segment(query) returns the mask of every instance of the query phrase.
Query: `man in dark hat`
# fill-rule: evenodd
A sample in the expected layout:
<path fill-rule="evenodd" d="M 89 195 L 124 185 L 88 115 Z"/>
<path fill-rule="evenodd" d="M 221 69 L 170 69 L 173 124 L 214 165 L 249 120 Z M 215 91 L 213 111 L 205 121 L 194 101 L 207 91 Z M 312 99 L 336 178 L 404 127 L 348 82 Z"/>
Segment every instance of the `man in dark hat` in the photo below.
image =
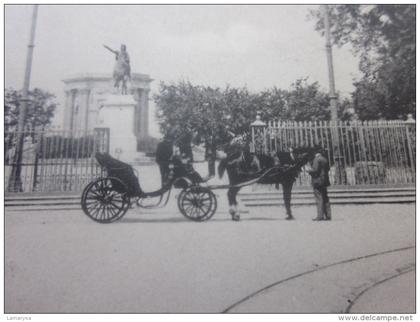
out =
<path fill-rule="evenodd" d="M 327 158 L 325 156 L 325 151 L 321 148 L 319 148 L 316 153 L 311 165 L 306 168 L 307 172 L 311 175 L 312 179 L 312 184 L 315 198 L 317 206 L 317 217 L 312 220 L 316 221 L 327 220 L 331 220 L 331 209 L 328 194 L 327 187 L 330 186 L 329 176 L 329 172 L 330 168 Z"/>

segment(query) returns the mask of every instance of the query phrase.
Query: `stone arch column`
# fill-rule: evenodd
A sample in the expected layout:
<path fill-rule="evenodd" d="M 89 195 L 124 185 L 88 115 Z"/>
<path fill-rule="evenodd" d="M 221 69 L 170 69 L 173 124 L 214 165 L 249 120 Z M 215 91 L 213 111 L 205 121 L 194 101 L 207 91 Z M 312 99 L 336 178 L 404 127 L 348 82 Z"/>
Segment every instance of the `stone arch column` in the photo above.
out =
<path fill-rule="evenodd" d="M 149 104 L 148 106 L 149 98 L 149 94 L 150 90 L 146 89 L 141 89 L 140 92 L 140 107 L 141 105 L 140 114 L 140 139 L 146 139 L 148 138 L 149 128 L 149 123 L 148 119 L 149 111 Z"/>
<path fill-rule="evenodd" d="M 70 123 L 71 109 L 71 105 L 72 95 L 71 90 L 66 90 L 65 93 L 65 104 L 64 108 L 65 108 L 63 112 L 64 116 L 63 125 L 63 129 L 66 131 L 70 130 Z"/>
<path fill-rule="evenodd" d="M 78 89 L 73 89 L 66 91 L 66 105 L 64 127 L 65 130 L 71 132 L 74 130 L 74 122 L 75 122 L 74 118 L 74 114 L 76 97 L 78 93 Z"/>
<path fill-rule="evenodd" d="M 139 138 L 139 133 L 141 124 L 140 122 L 141 112 L 140 93 L 140 89 L 138 88 L 134 88 L 136 89 L 132 89 L 132 95 L 136 102 L 136 106 L 134 112 L 134 122 L 133 127 L 136 137 Z"/>
<path fill-rule="evenodd" d="M 91 90 L 89 89 L 84 89 L 80 90 L 80 105 L 79 109 L 81 125 L 80 123 L 80 130 L 86 131 L 88 130 L 89 120 L 89 102 Z"/>
<path fill-rule="evenodd" d="M 148 120 L 149 112 L 148 114 L 149 105 L 148 107 L 149 95 L 149 89 L 144 89 L 138 88 L 133 91 L 133 96 L 136 101 L 137 105 L 136 104 L 135 114 L 134 119 L 135 117 L 134 130 L 136 135 L 139 140 L 144 140 L 148 138 L 148 134 L 149 126 Z"/>

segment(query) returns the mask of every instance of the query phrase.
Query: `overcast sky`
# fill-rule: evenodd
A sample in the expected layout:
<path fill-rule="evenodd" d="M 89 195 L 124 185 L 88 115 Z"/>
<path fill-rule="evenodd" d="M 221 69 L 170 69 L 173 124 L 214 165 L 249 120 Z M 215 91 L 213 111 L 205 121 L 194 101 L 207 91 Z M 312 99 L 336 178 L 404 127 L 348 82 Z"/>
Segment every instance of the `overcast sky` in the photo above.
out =
<path fill-rule="evenodd" d="M 149 74 L 153 79 L 151 96 L 157 89 L 160 81 L 173 82 L 188 80 L 195 84 L 199 84 L 223 87 L 228 84 L 239 87 L 246 86 L 252 91 L 258 91 L 275 86 L 287 89 L 297 78 L 308 77 L 311 82 L 318 81 L 323 89 L 328 90 L 328 80 L 324 40 L 314 29 L 314 21 L 307 19 L 309 9 L 317 6 L 289 5 L 41 5 L 39 9 L 32 71 L 31 88 L 38 87 L 55 93 L 61 106 L 64 86 L 61 80 L 70 75 L 81 73 L 111 73 L 114 65 L 114 56 L 103 48 L 102 43 L 118 50 L 121 43 L 125 43 L 131 58 L 132 72 Z M 22 5 L 5 5 L 5 86 L 17 88 L 22 88 L 32 6 Z M 358 77 L 357 58 L 353 56 L 349 48 L 338 49 L 334 47 L 334 64 L 337 90 L 346 95 L 351 92 L 353 79 Z M 156 127 L 152 125 L 152 134 L 156 133 Z"/>

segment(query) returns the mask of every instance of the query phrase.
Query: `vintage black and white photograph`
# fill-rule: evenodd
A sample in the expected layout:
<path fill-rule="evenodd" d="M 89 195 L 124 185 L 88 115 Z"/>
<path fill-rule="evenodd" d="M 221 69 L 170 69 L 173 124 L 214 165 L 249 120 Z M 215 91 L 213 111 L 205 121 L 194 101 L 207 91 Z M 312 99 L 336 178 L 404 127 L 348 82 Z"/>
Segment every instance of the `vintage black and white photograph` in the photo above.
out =
<path fill-rule="evenodd" d="M 416 4 L 366 3 L 358 4 L 280 4 L 166 3 L 158 4 L 4 4 L 4 314 L 10 319 L 37 318 L 37 314 L 179 314 L 295 314 L 309 320 L 313 314 L 327 314 L 335 320 L 356 317 L 369 321 L 385 315 L 399 321 L 411 321 L 416 312 Z"/>

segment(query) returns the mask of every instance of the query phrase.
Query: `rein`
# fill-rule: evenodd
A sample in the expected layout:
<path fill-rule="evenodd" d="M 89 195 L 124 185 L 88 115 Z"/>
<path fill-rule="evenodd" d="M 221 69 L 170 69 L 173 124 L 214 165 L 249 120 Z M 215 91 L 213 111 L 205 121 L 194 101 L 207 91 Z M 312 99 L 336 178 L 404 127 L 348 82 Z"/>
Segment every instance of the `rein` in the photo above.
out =
<path fill-rule="evenodd" d="M 265 176 L 267 175 L 273 170 L 281 168 L 282 166 L 277 165 L 266 170 L 259 176 L 257 178 L 246 181 L 235 185 L 213 185 L 207 186 L 208 188 L 213 190 L 216 189 L 236 188 L 240 188 L 246 186 L 256 183 L 260 180 Z"/>

